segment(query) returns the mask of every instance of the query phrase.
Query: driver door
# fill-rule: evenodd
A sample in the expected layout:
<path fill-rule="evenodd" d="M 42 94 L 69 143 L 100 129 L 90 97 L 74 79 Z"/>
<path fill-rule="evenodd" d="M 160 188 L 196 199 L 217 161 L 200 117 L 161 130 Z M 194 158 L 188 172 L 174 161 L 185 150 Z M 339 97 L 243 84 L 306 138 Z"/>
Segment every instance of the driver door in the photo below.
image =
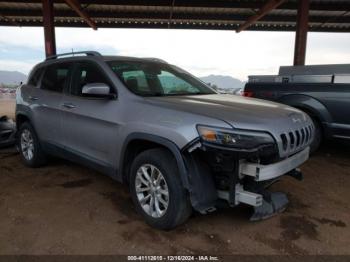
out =
<path fill-rule="evenodd" d="M 82 93 L 83 86 L 87 84 L 98 83 L 103 83 L 109 85 L 111 93 L 116 93 L 116 89 L 113 86 L 110 80 L 97 63 L 90 61 L 83 61 L 75 63 L 73 70 L 72 80 L 69 92 L 63 95 L 61 106 L 63 110 L 61 127 L 64 138 L 65 149 L 90 162 L 94 162 L 99 165 L 112 167 L 116 161 L 116 150 L 120 119 L 118 100 L 114 99 L 89 96 L 85 97 Z"/>

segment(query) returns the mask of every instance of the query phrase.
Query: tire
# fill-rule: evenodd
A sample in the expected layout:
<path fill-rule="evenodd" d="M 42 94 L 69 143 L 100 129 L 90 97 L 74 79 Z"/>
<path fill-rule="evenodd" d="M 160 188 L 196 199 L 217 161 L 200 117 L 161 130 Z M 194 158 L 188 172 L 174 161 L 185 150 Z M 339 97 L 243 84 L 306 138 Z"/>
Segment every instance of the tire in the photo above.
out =
<path fill-rule="evenodd" d="M 169 230 L 185 222 L 190 216 L 192 212 L 192 207 L 187 192 L 183 186 L 180 179 L 178 169 L 175 158 L 173 156 L 167 149 L 157 148 L 144 151 L 137 156 L 132 163 L 129 184 L 132 198 L 138 212 L 150 226 L 158 229 Z M 153 169 L 153 176 L 154 180 L 146 180 L 145 171 L 149 175 L 149 179 Z M 158 179 L 159 185 L 152 188 L 149 181 L 153 181 L 157 182 L 157 177 Z M 146 191 L 136 193 L 136 187 Z M 152 199 L 153 198 L 153 208 L 151 211 L 150 208 Z M 141 204 L 142 199 L 147 199 L 143 205 Z M 168 193 L 168 198 L 163 193 L 167 191 Z M 157 213 L 156 202 L 158 202 L 158 211 Z M 162 203 L 163 202 L 167 202 L 167 207 Z M 159 172 L 163 178 L 163 179 L 159 176 Z M 158 199 L 161 198 L 162 202 Z"/>
<path fill-rule="evenodd" d="M 17 138 L 18 140 L 17 142 L 21 158 L 23 162 L 26 166 L 33 167 L 38 167 L 43 166 L 46 162 L 46 157 L 40 145 L 40 142 L 36 133 L 32 125 L 28 122 L 24 122 L 20 127 Z M 31 149 L 29 151 L 24 148 Z M 31 151 L 31 153 L 28 152 Z"/>
<path fill-rule="evenodd" d="M 322 131 L 321 125 L 320 125 L 319 121 L 314 118 L 310 118 L 312 119 L 315 130 L 314 133 L 314 138 L 311 144 L 310 145 L 310 153 L 315 153 L 321 145 L 323 136 Z"/>

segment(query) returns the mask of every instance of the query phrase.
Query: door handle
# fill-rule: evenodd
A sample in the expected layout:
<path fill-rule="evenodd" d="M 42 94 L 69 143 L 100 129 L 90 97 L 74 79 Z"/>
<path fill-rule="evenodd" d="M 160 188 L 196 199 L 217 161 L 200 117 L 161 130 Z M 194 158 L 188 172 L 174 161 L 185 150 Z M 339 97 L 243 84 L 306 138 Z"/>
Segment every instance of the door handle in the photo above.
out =
<path fill-rule="evenodd" d="M 33 101 L 35 101 L 39 99 L 38 97 L 29 96 L 29 99 Z"/>
<path fill-rule="evenodd" d="M 63 103 L 62 106 L 69 109 L 73 109 L 77 107 L 73 104 L 71 103 Z"/>

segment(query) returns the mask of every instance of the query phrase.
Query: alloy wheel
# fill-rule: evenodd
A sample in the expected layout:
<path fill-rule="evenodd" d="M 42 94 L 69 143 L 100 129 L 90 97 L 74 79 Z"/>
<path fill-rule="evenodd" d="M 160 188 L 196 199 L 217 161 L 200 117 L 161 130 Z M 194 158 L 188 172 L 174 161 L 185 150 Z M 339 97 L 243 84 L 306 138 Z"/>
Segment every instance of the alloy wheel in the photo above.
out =
<path fill-rule="evenodd" d="M 31 133 L 28 129 L 26 129 L 22 131 L 20 143 L 22 153 L 25 159 L 29 161 L 34 157 L 34 141 L 33 137 Z"/>
<path fill-rule="evenodd" d="M 168 186 L 165 179 L 163 175 L 159 169 L 153 165 L 149 164 L 143 164 L 138 170 L 135 179 L 135 187 L 137 198 L 143 210 L 150 216 L 157 218 L 161 217 L 165 214 L 169 204 L 169 193 Z"/>

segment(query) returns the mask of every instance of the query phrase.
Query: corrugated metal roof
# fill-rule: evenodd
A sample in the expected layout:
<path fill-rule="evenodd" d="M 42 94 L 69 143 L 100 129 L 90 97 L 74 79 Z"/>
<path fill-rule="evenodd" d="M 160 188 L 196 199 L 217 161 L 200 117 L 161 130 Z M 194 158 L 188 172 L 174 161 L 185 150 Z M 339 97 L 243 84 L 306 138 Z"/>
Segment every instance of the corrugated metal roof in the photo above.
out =
<path fill-rule="evenodd" d="M 222 30 L 235 30 L 265 4 L 267 0 L 177 0 L 94 0 L 80 0 L 81 6 L 95 22 L 97 27 L 161 28 L 215 29 Z M 350 0 L 310 0 L 310 12 L 309 23 L 310 31 L 339 32 L 350 32 Z M 5 1 L 0 1 L 0 25 L 29 26 L 42 26 L 42 0 L 31 0 L 23 1 L 19 0 Z M 247 29 L 251 30 L 294 31 L 296 26 L 297 8 L 297 0 L 287 0 L 286 2 L 265 16 Z M 55 25 L 69 27 L 84 27 L 88 25 L 62 0 L 55 0 L 54 4 L 55 14 Z"/>

